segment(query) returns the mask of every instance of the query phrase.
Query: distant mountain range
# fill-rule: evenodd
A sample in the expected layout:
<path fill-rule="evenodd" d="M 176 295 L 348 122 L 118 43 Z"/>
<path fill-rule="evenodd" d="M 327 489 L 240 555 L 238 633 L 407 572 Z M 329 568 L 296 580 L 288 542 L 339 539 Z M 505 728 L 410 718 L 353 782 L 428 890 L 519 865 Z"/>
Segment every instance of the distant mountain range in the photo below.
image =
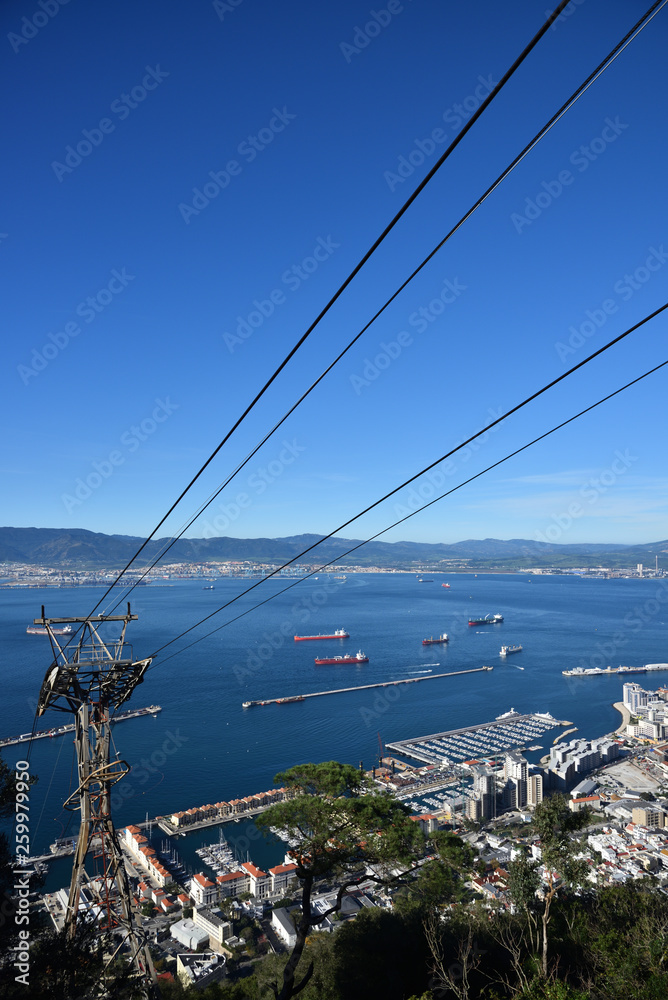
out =
<path fill-rule="evenodd" d="M 405 542 L 371 542 L 347 556 L 340 564 L 411 569 L 422 566 L 436 570 L 454 568 L 451 562 L 466 563 L 473 569 L 506 569 L 546 566 L 564 567 L 583 566 L 633 567 L 640 562 L 652 569 L 658 555 L 660 568 L 668 568 L 668 540 L 639 545 L 593 544 L 555 544 L 523 539 L 502 540 L 489 538 L 482 540 L 467 540 L 452 544 Z M 21 528 L 0 527 L 0 562 L 17 562 L 48 567 L 92 569 L 119 568 L 129 561 L 144 540 L 138 537 L 97 533 L 81 529 Z M 260 563 L 279 563 L 292 558 L 323 537 L 314 533 L 274 539 L 265 538 L 243 539 L 224 537 L 205 539 L 181 539 L 174 543 L 163 563 L 190 562 L 250 561 Z M 305 563 L 324 563 L 360 544 L 360 540 L 335 537 L 326 541 L 302 558 Z M 142 554 L 142 561 L 155 558 L 168 539 L 150 541 Z"/>

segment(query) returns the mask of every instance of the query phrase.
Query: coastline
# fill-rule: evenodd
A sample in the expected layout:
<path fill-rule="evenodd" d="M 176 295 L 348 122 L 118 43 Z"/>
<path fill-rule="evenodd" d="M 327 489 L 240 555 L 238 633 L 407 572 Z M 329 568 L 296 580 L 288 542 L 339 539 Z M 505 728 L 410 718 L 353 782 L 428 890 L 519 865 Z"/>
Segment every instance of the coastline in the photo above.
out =
<path fill-rule="evenodd" d="M 622 702 L 614 702 L 613 706 L 622 716 L 622 722 L 618 728 L 615 731 L 617 735 L 625 735 L 626 726 L 628 725 L 631 719 L 631 713 Z"/>

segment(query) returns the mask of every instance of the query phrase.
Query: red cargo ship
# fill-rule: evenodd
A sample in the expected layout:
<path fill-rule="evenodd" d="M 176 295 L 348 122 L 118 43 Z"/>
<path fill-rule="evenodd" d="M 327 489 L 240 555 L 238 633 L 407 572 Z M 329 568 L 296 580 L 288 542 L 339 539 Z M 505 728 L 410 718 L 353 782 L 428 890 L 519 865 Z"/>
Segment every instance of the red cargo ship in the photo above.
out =
<path fill-rule="evenodd" d="M 349 634 L 343 629 L 339 629 L 331 634 L 321 634 L 310 636 L 294 636 L 294 641 L 320 640 L 323 639 L 349 638 Z"/>
<path fill-rule="evenodd" d="M 369 662 L 369 658 L 363 653 L 360 650 L 357 654 L 339 655 L 339 656 L 324 658 L 315 658 L 315 665 L 343 665 L 365 663 Z"/>

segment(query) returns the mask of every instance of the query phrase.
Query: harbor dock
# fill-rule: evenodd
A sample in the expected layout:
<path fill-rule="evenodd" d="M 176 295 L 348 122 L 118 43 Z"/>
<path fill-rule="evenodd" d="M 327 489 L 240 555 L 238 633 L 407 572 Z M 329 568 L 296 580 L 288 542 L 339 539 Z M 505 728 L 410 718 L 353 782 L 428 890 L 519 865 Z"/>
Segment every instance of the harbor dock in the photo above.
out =
<path fill-rule="evenodd" d="M 474 668 L 405 679 L 354 686 L 331 690 L 307 693 L 281 698 L 250 701 L 243 702 L 242 707 L 247 708 L 262 705 L 291 703 L 311 698 L 376 688 L 396 686 L 404 684 L 409 684 L 452 676 L 491 671 L 494 667 L 488 666 L 483 666 L 478 668 Z"/>
<path fill-rule="evenodd" d="M 75 732 L 75 725 L 71 723 L 60 727 L 28 733 L 15 737 L 0 739 L 0 748 L 49 737 L 52 738 Z M 144 708 L 132 709 L 115 714 L 110 721 L 115 723 L 148 715 L 156 715 L 163 709 L 158 705 L 152 705 Z"/>

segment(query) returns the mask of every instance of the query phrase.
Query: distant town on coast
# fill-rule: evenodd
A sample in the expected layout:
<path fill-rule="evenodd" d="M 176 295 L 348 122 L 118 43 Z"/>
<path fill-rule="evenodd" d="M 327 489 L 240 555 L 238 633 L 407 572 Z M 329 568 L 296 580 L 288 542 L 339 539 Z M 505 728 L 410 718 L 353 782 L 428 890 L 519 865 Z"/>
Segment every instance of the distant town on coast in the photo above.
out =
<path fill-rule="evenodd" d="M 257 577 L 269 574 L 290 562 L 280 573 L 288 577 L 314 573 L 396 572 L 413 573 L 425 584 L 430 573 L 529 572 L 533 574 L 562 573 L 609 578 L 662 578 L 668 570 L 668 540 L 638 545 L 562 544 L 522 539 L 467 540 L 451 544 L 410 542 L 371 542 L 359 548 L 360 539 L 328 538 L 300 560 L 300 555 L 324 536 L 306 534 L 276 539 L 241 539 L 225 537 L 177 540 L 142 580 L 146 583 L 180 579 L 210 579 L 222 577 Z M 108 535 L 80 529 L 0 528 L 0 557 L 2 586 L 66 586 L 107 584 L 133 554 L 142 539 L 124 535 Z M 145 546 L 146 560 L 155 560 L 167 540 L 157 539 Z M 139 570 L 124 575 L 127 585 L 138 582 Z"/>

